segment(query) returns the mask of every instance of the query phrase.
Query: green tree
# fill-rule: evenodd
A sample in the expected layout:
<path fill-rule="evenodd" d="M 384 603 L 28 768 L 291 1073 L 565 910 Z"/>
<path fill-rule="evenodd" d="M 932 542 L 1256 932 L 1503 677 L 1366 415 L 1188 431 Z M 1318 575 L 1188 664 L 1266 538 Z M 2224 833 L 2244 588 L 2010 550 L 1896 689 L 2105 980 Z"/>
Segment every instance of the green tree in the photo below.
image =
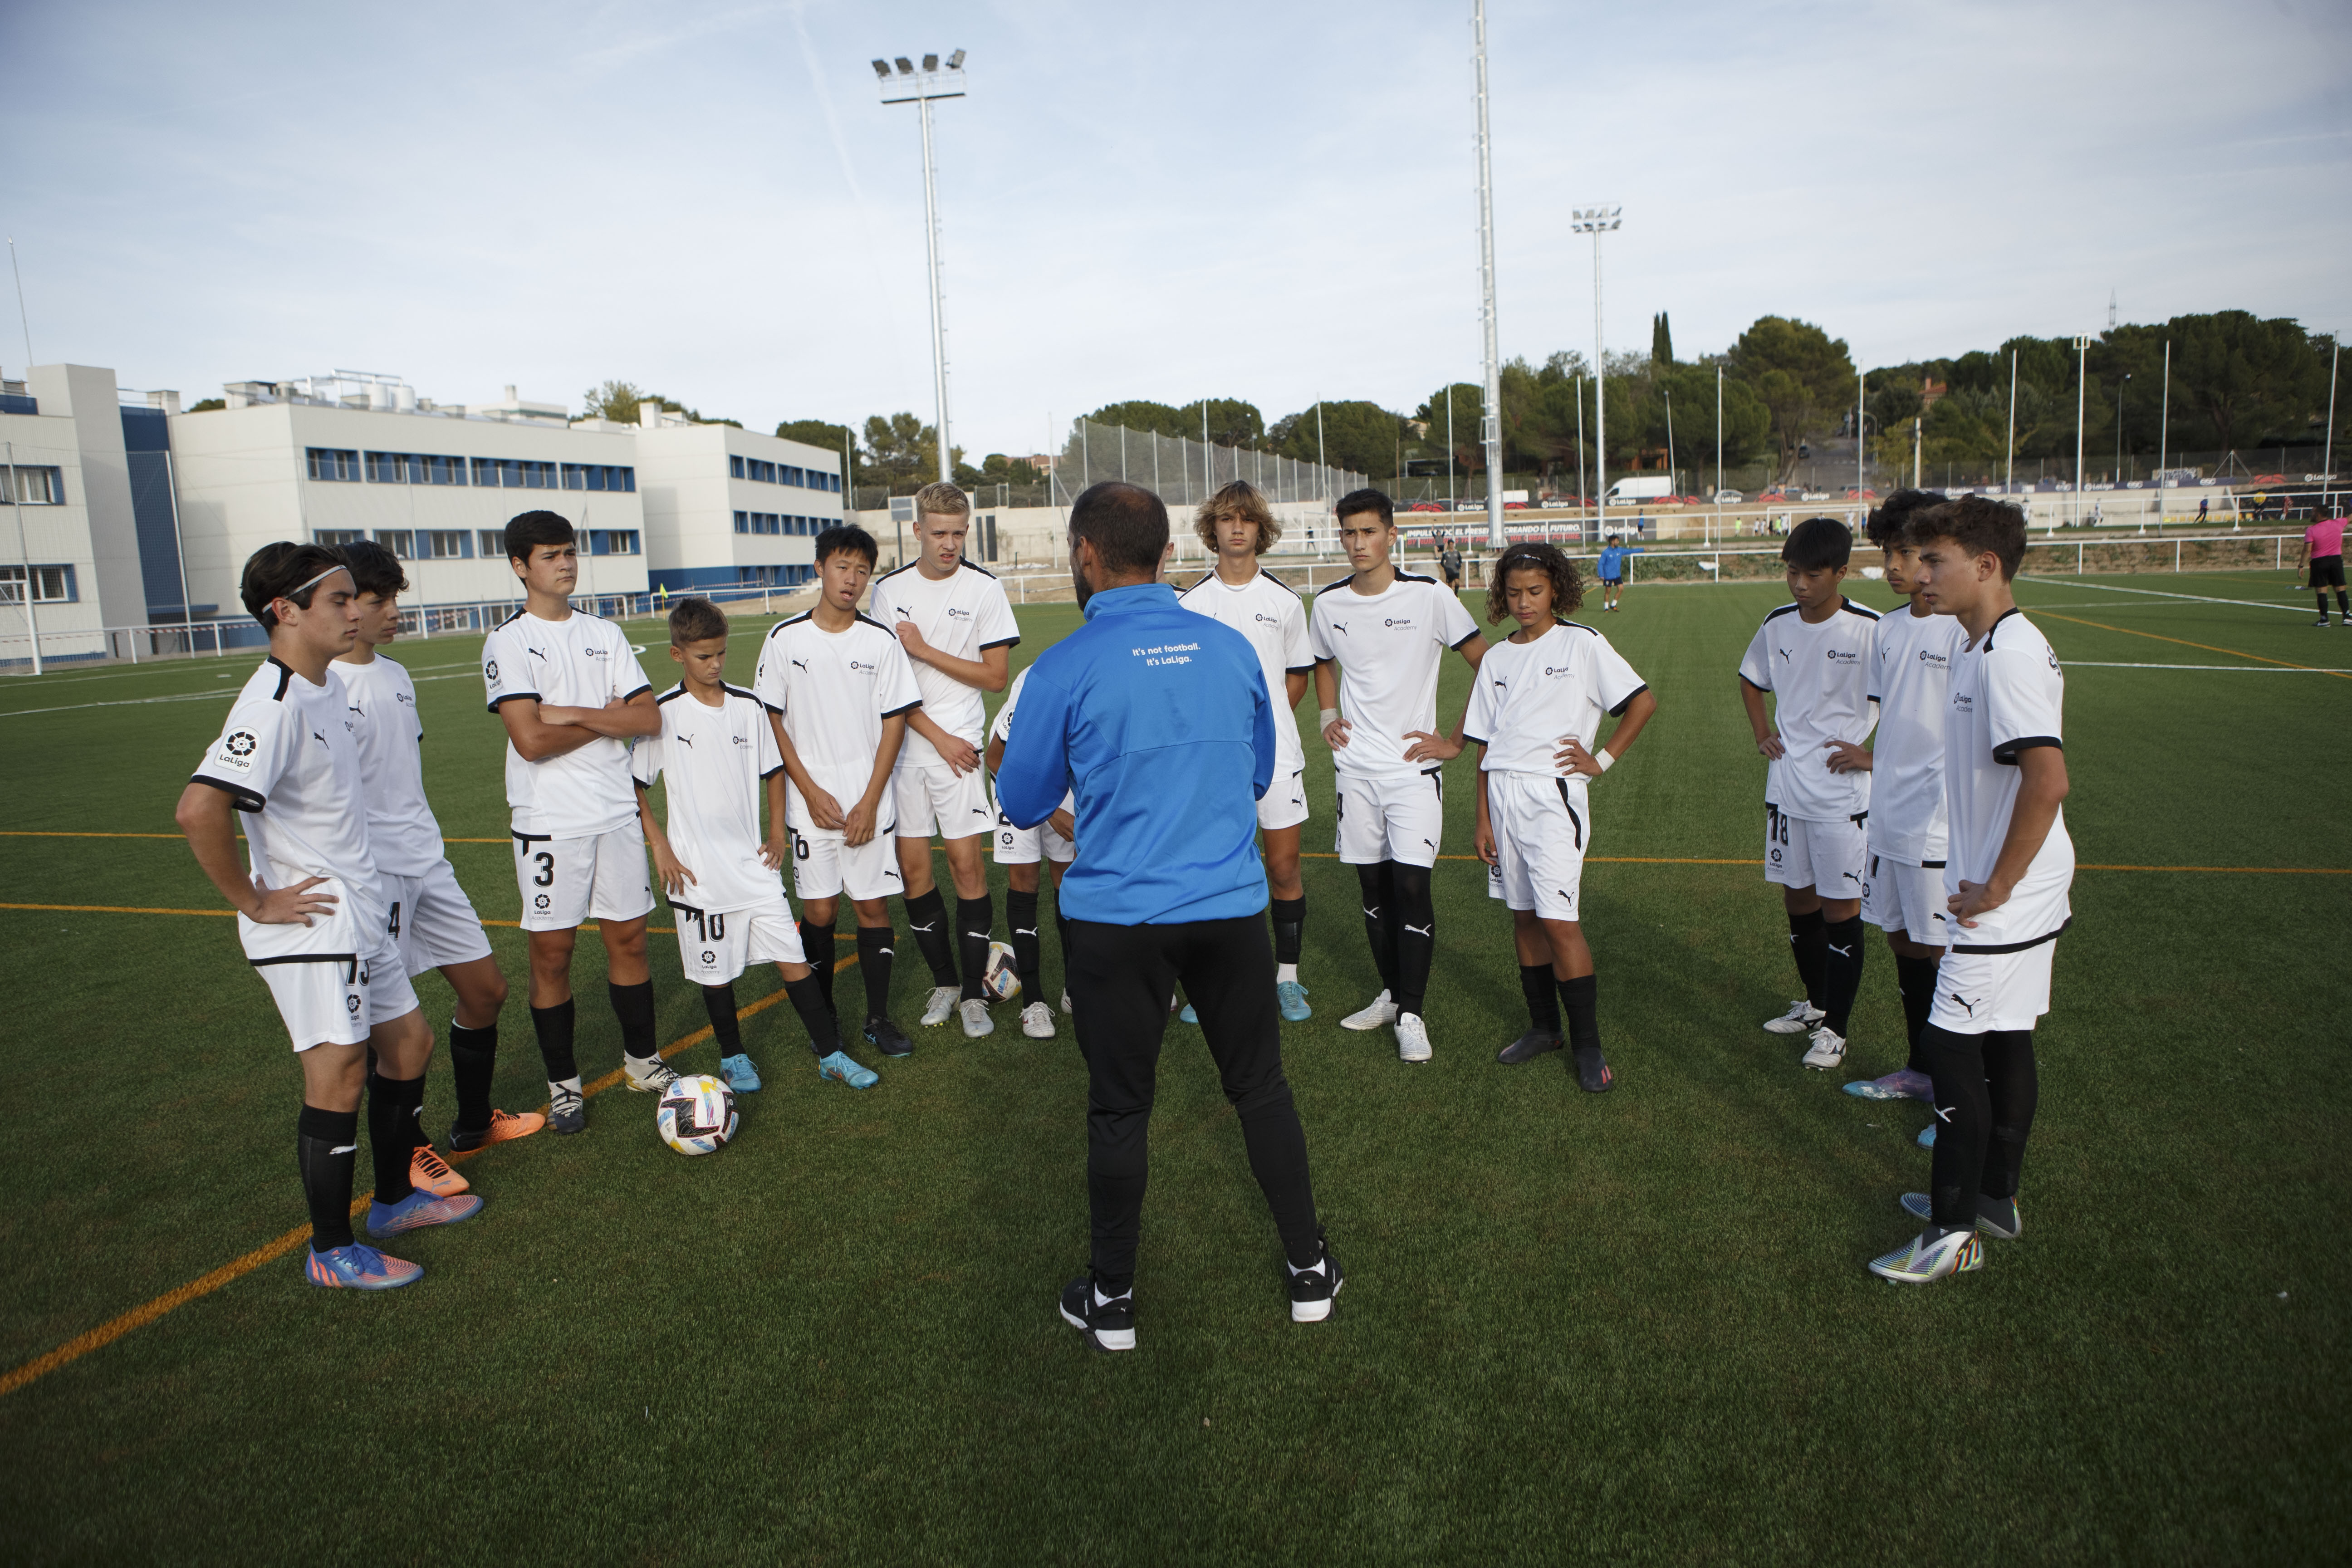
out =
<path fill-rule="evenodd" d="M 1782 467 L 1788 467 L 1803 439 L 1849 404 L 1855 391 L 1855 372 L 1845 342 L 1830 338 L 1821 327 L 1789 318 L 1765 315 L 1745 331 L 1727 356 L 1735 373 L 1756 392 L 1767 408 Z"/>
<path fill-rule="evenodd" d="M 1388 480 L 1395 478 L 1401 416 L 1368 400 L 1328 401 L 1283 417 L 1268 432 L 1269 445 L 1281 455 L 1309 464 L 1318 461 L 1318 407 L 1321 417 L 1321 459 L 1335 468 L 1360 472 L 1370 479 Z"/>
<path fill-rule="evenodd" d="M 864 426 L 864 450 L 858 458 L 861 482 L 886 485 L 895 493 L 906 493 L 937 478 L 937 427 L 922 423 L 913 413 L 904 411 L 889 416 L 868 416 Z M 961 447 L 950 447 L 950 458 L 956 482 L 966 485 L 979 482 L 980 473 L 963 464 Z"/>
<path fill-rule="evenodd" d="M 782 421 L 774 428 L 776 437 L 791 440 L 832 452 L 842 452 L 850 445 L 851 432 L 848 426 L 817 419 Z"/>
<path fill-rule="evenodd" d="M 2176 396 L 2183 394 L 2221 449 L 2312 438 L 2314 421 L 2326 418 L 2329 363 L 2325 340 L 2315 340 L 2292 319 L 2262 319 L 2241 310 L 2173 318 L 2164 329 L 2171 340 Z"/>
<path fill-rule="evenodd" d="M 1083 417 L 1096 423 L 1124 427 L 1138 432 L 1173 437 L 1190 437 L 1198 440 L 1201 427 L 1196 405 L 1188 429 L 1183 414 L 1175 406 L 1150 400 L 1130 400 L 1106 405 Z"/>
<path fill-rule="evenodd" d="M 680 414 L 693 424 L 723 425 L 741 428 L 740 421 L 727 417 L 707 416 L 663 395 L 645 390 L 628 382 L 609 379 L 583 394 L 583 417 L 603 417 L 622 424 L 638 424 L 641 404 L 651 403 L 667 412 Z"/>
<path fill-rule="evenodd" d="M 1661 311 L 1654 317 L 1651 359 L 1654 363 L 1662 366 L 1672 366 L 1675 361 L 1668 312 Z"/>

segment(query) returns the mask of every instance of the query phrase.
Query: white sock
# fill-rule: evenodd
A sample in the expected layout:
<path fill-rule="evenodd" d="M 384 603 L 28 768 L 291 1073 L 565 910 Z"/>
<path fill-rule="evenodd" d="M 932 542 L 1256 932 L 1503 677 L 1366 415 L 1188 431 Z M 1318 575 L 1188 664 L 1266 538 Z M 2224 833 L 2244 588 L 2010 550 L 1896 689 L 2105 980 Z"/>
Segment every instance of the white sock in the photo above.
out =
<path fill-rule="evenodd" d="M 581 1078 L 576 1075 L 564 1080 L 550 1080 L 551 1099 L 558 1092 L 567 1090 L 573 1095 L 585 1097 Z"/>
<path fill-rule="evenodd" d="M 1106 1296 L 1102 1293 L 1098 1282 L 1092 1287 L 1094 1306 L 1099 1307 L 1131 1295 L 1131 1286 L 1129 1290 L 1121 1292 L 1119 1297 Z"/>
<path fill-rule="evenodd" d="M 1296 983 L 1297 979 L 1297 965 L 1294 963 L 1277 963 L 1277 983 Z"/>
<path fill-rule="evenodd" d="M 1291 1276 L 1296 1277 L 1306 1273 L 1321 1271 L 1324 1267 L 1324 1259 L 1319 1257 L 1315 1264 L 1306 1268 L 1289 1265 L 1286 1258 L 1286 1267 Z"/>

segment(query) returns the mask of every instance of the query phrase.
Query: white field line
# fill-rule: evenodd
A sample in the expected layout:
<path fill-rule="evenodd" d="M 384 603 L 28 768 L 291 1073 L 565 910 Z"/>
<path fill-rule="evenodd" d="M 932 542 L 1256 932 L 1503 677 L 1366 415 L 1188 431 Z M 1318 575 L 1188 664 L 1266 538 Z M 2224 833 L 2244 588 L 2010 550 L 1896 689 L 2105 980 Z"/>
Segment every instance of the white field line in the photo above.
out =
<path fill-rule="evenodd" d="M 2274 604 L 2263 601 L 2137 588 L 2084 581 L 2066 581 L 2064 586 L 2071 589 L 2084 589 L 2141 595 L 2179 600 L 2304 613 L 2301 605 Z M 2047 577 L 2037 580 L 2041 584 L 2054 584 L 2054 580 Z"/>
<path fill-rule="evenodd" d="M 2352 668 L 2266 665 L 2214 666 L 2164 663 L 2135 663 L 2068 659 L 2062 661 L 2066 669 L 2090 668 L 2273 673 L 2313 673 L 2352 674 Z"/>
<path fill-rule="evenodd" d="M 154 674 L 160 669 L 170 672 L 215 670 L 214 679 L 250 675 L 250 668 L 240 659 L 217 662 L 204 655 L 200 662 L 183 658 L 167 660 L 157 659 L 142 666 L 79 675 L 31 677 L 27 676 L 0 677 L 0 690 L 7 680 L 25 680 L 29 689 L 45 690 L 50 686 Z M 408 666 L 412 672 L 470 668 L 470 660 L 458 663 L 432 666 Z M 240 648 L 239 654 L 257 650 Z"/>
<path fill-rule="evenodd" d="M 242 690 L 241 687 L 231 689 L 220 689 L 139 699 L 89 702 L 31 710 L 0 711 L 0 719 L 120 706 L 130 706 L 210 700 L 232 700 Z M 462 675 L 446 674 L 412 677 L 412 684 L 466 678 Z M 469 663 L 463 667 L 469 674 L 474 667 Z"/>

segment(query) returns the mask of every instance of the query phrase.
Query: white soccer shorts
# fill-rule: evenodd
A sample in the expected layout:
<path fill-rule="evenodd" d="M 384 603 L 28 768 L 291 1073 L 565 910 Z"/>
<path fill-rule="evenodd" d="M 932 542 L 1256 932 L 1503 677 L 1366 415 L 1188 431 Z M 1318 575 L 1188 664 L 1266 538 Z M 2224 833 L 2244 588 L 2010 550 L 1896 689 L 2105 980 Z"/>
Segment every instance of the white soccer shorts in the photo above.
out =
<path fill-rule="evenodd" d="M 492 951 L 478 914 L 456 878 L 451 864 L 445 859 L 420 877 L 382 876 L 381 895 L 388 911 L 388 931 L 395 942 L 405 974 L 411 977 L 447 965 L 460 964 L 488 956 Z"/>
<path fill-rule="evenodd" d="M 640 825 L 634 819 L 600 836 L 561 839 L 514 833 L 517 877 L 521 898 L 521 927 L 526 931 L 572 930 L 587 921 L 629 921 L 649 914 L 655 904 L 645 841 Z"/>
<path fill-rule="evenodd" d="M 1765 872 L 1769 882 L 1790 888 L 1817 889 L 1822 898 L 1832 900 L 1860 899 L 1864 893 L 1866 861 L 1866 812 L 1851 818 L 1822 821 L 1790 817 L 1767 803 Z"/>
<path fill-rule="evenodd" d="M 1581 793 L 1559 777 L 1493 771 L 1486 775 L 1488 813 L 1497 851 L 1497 864 L 1488 868 L 1488 894 L 1515 910 L 1533 910 L 1540 920 L 1571 921 L 1580 921 L 1580 875 L 1591 837 L 1589 806 Z"/>
<path fill-rule="evenodd" d="M 933 765 L 899 765 L 894 769 L 892 779 L 898 837 L 928 839 L 935 834 L 947 841 L 992 830 L 996 818 L 979 769 L 961 773 L 943 763 Z"/>
<path fill-rule="evenodd" d="M 1310 815 L 1303 781 L 1303 770 L 1285 775 L 1278 773 L 1270 784 L 1266 794 L 1256 802 L 1258 826 L 1263 831 L 1293 827 L 1304 823 Z"/>
<path fill-rule="evenodd" d="M 1337 782 L 1338 819 L 1335 844 L 1340 861 L 1351 865 L 1377 864 L 1385 860 L 1426 868 L 1433 867 L 1442 842 L 1444 814 L 1442 768 L 1433 765 L 1421 772 L 1366 778 L 1340 774 Z"/>
<path fill-rule="evenodd" d="M 384 920 L 373 907 L 355 909 L 343 883 L 331 878 L 312 889 L 339 899 L 333 914 L 311 917 L 311 925 L 260 925 L 239 914 L 237 921 L 241 942 L 249 962 L 268 985 L 297 1053 L 321 1044 L 357 1045 L 366 1042 L 373 1027 L 416 1011 L 420 1005 Z"/>
<path fill-rule="evenodd" d="M 1927 865 L 1901 860 L 1874 850 L 1869 851 L 1862 900 L 1862 919 L 1887 932 L 1903 932 L 1915 942 L 1940 945 L 1943 940 L 1942 916 L 1946 907 L 1943 862 Z"/>
<path fill-rule="evenodd" d="M 794 889 L 802 901 L 835 899 L 845 893 L 854 902 L 902 895 L 905 887 L 897 860 L 895 826 L 885 824 L 865 843 L 852 847 L 839 831 L 792 829 Z"/>
<path fill-rule="evenodd" d="M 2049 1008 L 2056 940 L 2054 936 L 2017 950 L 2001 952 L 1967 952 L 1956 947 L 1948 951 L 1939 964 L 1930 1024 L 1956 1034 L 1976 1034 L 1997 1030 L 2032 1029 Z"/>
<path fill-rule="evenodd" d="M 1000 811 L 997 815 L 991 852 L 992 860 L 998 865 L 1032 865 L 1047 859 L 1066 866 L 1075 859 L 1075 845 L 1050 826 L 1050 820 L 1030 828 L 1020 828 Z"/>
<path fill-rule="evenodd" d="M 780 889 L 772 900 L 746 910 L 713 912 L 671 902 L 684 976 L 690 983 L 702 986 L 725 985 L 741 975 L 750 964 L 764 963 L 805 963 L 806 960 L 794 919 Z"/>

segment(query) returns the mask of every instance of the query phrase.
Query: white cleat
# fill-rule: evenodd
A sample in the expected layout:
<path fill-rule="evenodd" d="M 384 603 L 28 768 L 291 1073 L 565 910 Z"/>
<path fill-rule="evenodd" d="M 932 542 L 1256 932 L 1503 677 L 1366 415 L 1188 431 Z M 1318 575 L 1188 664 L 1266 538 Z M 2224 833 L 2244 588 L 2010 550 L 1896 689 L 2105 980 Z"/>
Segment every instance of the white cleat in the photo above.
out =
<path fill-rule="evenodd" d="M 665 1093 L 678 1080 L 678 1073 L 657 1057 L 641 1059 L 625 1055 L 624 1059 L 627 1087 L 634 1091 Z"/>
<path fill-rule="evenodd" d="M 987 1003 L 982 998 L 964 999 L 961 1004 L 961 1013 L 963 1033 L 967 1038 L 978 1038 L 992 1034 L 994 1026 L 988 1012 Z"/>
<path fill-rule="evenodd" d="M 1802 1058 L 1803 1065 L 1808 1068 L 1824 1070 L 1833 1069 L 1841 1066 L 1845 1057 L 1847 1046 L 1846 1040 L 1823 1025 L 1812 1029 L 1811 1036 L 1811 1047 Z"/>
<path fill-rule="evenodd" d="M 1395 1032 L 1400 1060 L 1410 1063 L 1424 1063 L 1432 1058 L 1432 1047 L 1423 1020 L 1418 1015 L 1400 1014 L 1395 1020 Z"/>
<path fill-rule="evenodd" d="M 1818 1026 L 1827 1016 L 1824 1012 L 1812 1006 L 1808 999 L 1793 1000 L 1787 1014 L 1763 1023 L 1762 1027 L 1769 1032 L 1783 1035 L 1808 1034 Z"/>
<path fill-rule="evenodd" d="M 1040 1001 L 1029 1004 L 1021 1013 L 1021 1022 L 1024 1034 L 1032 1039 L 1051 1039 L 1056 1033 L 1054 1012 L 1047 1004 Z"/>
<path fill-rule="evenodd" d="M 1341 1019 L 1341 1027 L 1360 1032 L 1371 1031 L 1396 1022 L 1398 1018 L 1398 1009 L 1385 988 L 1373 1001 L 1362 1009 Z"/>
<path fill-rule="evenodd" d="M 942 985 L 932 988 L 919 1020 L 921 1026 L 935 1027 L 943 1024 L 954 1014 L 961 994 L 958 986 Z"/>
<path fill-rule="evenodd" d="M 1060 1005 L 1060 1011 L 1066 1016 L 1074 1016 L 1074 1008 L 1071 997 L 1066 990 L 1061 994 Z"/>
<path fill-rule="evenodd" d="M 1984 1267 L 1984 1250 L 1976 1230 L 1951 1231 L 1932 1241 L 1925 1232 L 1905 1246 L 1867 1264 L 1870 1270 L 1893 1283 L 1924 1284 L 1961 1272 L 1979 1270 Z"/>

